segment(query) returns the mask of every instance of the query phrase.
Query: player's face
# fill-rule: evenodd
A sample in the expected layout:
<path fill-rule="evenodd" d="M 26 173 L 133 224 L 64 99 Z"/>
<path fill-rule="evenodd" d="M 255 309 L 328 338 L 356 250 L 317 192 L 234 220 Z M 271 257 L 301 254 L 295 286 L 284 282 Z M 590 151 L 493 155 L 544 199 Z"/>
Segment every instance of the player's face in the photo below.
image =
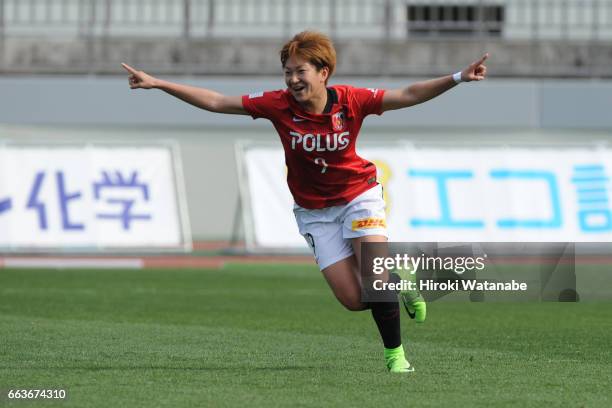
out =
<path fill-rule="evenodd" d="M 309 62 L 293 55 L 286 62 L 284 68 L 284 73 L 286 85 L 293 96 L 298 102 L 303 103 L 308 101 L 315 95 L 325 92 L 325 80 L 327 79 L 328 69 L 325 67 L 319 70 Z"/>

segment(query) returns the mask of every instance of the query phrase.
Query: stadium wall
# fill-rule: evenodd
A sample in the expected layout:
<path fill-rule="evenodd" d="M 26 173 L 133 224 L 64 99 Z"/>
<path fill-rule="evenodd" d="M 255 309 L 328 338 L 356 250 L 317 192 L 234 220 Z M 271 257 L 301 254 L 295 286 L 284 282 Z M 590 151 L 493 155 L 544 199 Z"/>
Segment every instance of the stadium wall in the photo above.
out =
<path fill-rule="evenodd" d="M 0 92 L 6 102 L 0 112 L 0 139 L 27 141 L 143 141 L 173 139 L 179 141 L 184 166 L 191 224 L 195 239 L 229 239 L 238 202 L 238 191 L 233 144 L 239 140 L 275 141 L 277 137 L 269 123 L 263 120 L 254 121 L 248 117 L 208 114 L 156 91 L 129 92 L 125 77 L 0 77 Z M 608 142 L 612 133 L 612 117 L 608 114 L 612 102 L 612 81 L 526 81 L 498 79 L 475 85 L 463 85 L 446 95 L 427 104 L 403 111 L 389 112 L 382 118 L 370 117 L 362 130 L 361 143 L 373 143 L 401 139 L 423 144 L 445 144 L 455 146 L 468 143 L 496 146 L 508 144 L 571 144 Z M 214 89 L 227 94 L 242 94 L 264 89 L 277 89 L 283 86 L 280 78 L 260 78 L 254 80 L 219 77 L 195 78 L 184 77 L 170 79 Z M 411 83 L 415 78 L 370 81 L 338 78 L 335 82 L 391 88 Z"/>

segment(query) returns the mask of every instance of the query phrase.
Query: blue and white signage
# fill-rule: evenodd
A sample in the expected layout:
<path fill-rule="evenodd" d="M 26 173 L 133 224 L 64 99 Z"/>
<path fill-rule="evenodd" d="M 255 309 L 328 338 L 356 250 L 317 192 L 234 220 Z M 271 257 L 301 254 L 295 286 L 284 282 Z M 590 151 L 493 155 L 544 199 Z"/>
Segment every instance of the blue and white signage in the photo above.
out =
<path fill-rule="evenodd" d="M 8 145 L 0 148 L 0 248 L 21 249 L 87 248 L 92 249 L 117 248 L 153 248 L 182 249 L 191 245 L 188 224 L 178 188 L 182 181 L 176 178 L 172 150 L 169 146 L 128 147 L 101 145 L 97 146 L 41 147 Z"/>
<path fill-rule="evenodd" d="M 612 149 L 566 148 L 487 148 L 471 150 L 435 148 L 415 148 L 408 145 L 398 145 L 393 147 L 365 148 L 359 150 L 361 156 L 376 163 L 379 181 L 384 185 L 387 205 L 387 223 L 391 240 L 410 242 L 521 242 L 612 242 L 612 203 L 610 199 L 612 168 Z M 256 246 L 273 247 L 302 246 L 291 217 L 292 200 L 285 185 L 285 169 L 280 149 L 250 148 L 244 153 L 251 215 L 252 242 Z M 288 217 L 279 216 L 282 207 Z M 283 197 L 279 206 L 278 197 Z"/>

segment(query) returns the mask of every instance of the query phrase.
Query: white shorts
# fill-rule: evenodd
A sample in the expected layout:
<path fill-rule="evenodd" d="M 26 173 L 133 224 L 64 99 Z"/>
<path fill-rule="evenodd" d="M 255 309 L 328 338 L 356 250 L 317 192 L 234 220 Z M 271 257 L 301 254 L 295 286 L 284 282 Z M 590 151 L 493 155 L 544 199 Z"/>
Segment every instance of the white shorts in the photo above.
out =
<path fill-rule="evenodd" d="M 344 205 L 318 209 L 306 209 L 294 204 L 294 212 L 299 230 L 312 250 L 319 268 L 322 270 L 331 265 L 354 254 L 350 239 L 364 236 L 375 235 L 388 236 L 386 227 L 385 212 L 385 203 L 383 199 L 382 188 L 380 184 L 363 193 Z"/>

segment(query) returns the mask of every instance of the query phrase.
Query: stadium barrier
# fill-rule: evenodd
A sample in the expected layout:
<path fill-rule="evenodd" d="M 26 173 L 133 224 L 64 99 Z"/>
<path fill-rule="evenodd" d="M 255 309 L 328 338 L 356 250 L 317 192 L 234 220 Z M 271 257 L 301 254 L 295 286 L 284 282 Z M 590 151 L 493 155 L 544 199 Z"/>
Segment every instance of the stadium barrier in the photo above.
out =
<path fill-rule="evenodd" d="M 501 36 L 513 39 L 537 39 L 576 40 L 609 39 L 612 34 L 611 15 L 612 0 L 430 0 L 426 2 L 418 0 L 222 0 L 61 0 L 38 0 L 34 1 L 0 0 L 0 35 L 26 35 L 92 37 L 154 37 L 164 36 L 184 38 L 241 38 L 264 37 L 284 38 L 305 27 L 326 31 L 336 38 L 387 39 L 426 36 L 434 39 L 457 36 L 473 37 L 476 42 L 488 37 L 496 38 Z"/>
<path fill-rule="evenodd" d="M 134 145 L 113 143 L 92 143 L 20 144 L 6 141 L 0 144 L 0 252 L 101 252 L 116 251 L 173 252 L 191 251 L 192 243 L 182 169 L 178 145 L 172 142 L 163 142 Z"/>
<path fill-rule="evenodd" d="M 462 56 L 491 52 L 490 74 L 496 76 L 610 78 L 610 40 L 612 36 L 612 0 L 431 0 L 426 2 L 415 0 L 223 0 L 61 0 L 0 0 L 0 73 L 117 74 L 119 62 L 127 61 L 153 72 L 172 74 L 263 74 L 278 75 L 277 47 L 294 33 L 307 29 L 316 29 L 328 33 L 334 40 L 341 56 L 338 72 L 349 75 L 442 75 L 468 62 Z"/>
<path fill-rule="evenodd" d="M 387 224 L 390 240 L 410 242 L 612 242 L 612 207 L 610 203 L 610 170 L 612 166 L 612 149 L 603 145 L 556 147 L 495 147 L 470 148 L 430 147 L 399 143 L 364 147 L 359 150 L 360 155 L 376 163 L 379 172 L 378 179 L 383 184 L 387 206 Z M 291 211 L 293 202 L 285 181 L 286 173 L 283 152 L 280 147 L 242 141 L 237 147 L 238 172 L 246 242 L 248 251 L 306 251 L 307 245 L 299 234 Z"/>

